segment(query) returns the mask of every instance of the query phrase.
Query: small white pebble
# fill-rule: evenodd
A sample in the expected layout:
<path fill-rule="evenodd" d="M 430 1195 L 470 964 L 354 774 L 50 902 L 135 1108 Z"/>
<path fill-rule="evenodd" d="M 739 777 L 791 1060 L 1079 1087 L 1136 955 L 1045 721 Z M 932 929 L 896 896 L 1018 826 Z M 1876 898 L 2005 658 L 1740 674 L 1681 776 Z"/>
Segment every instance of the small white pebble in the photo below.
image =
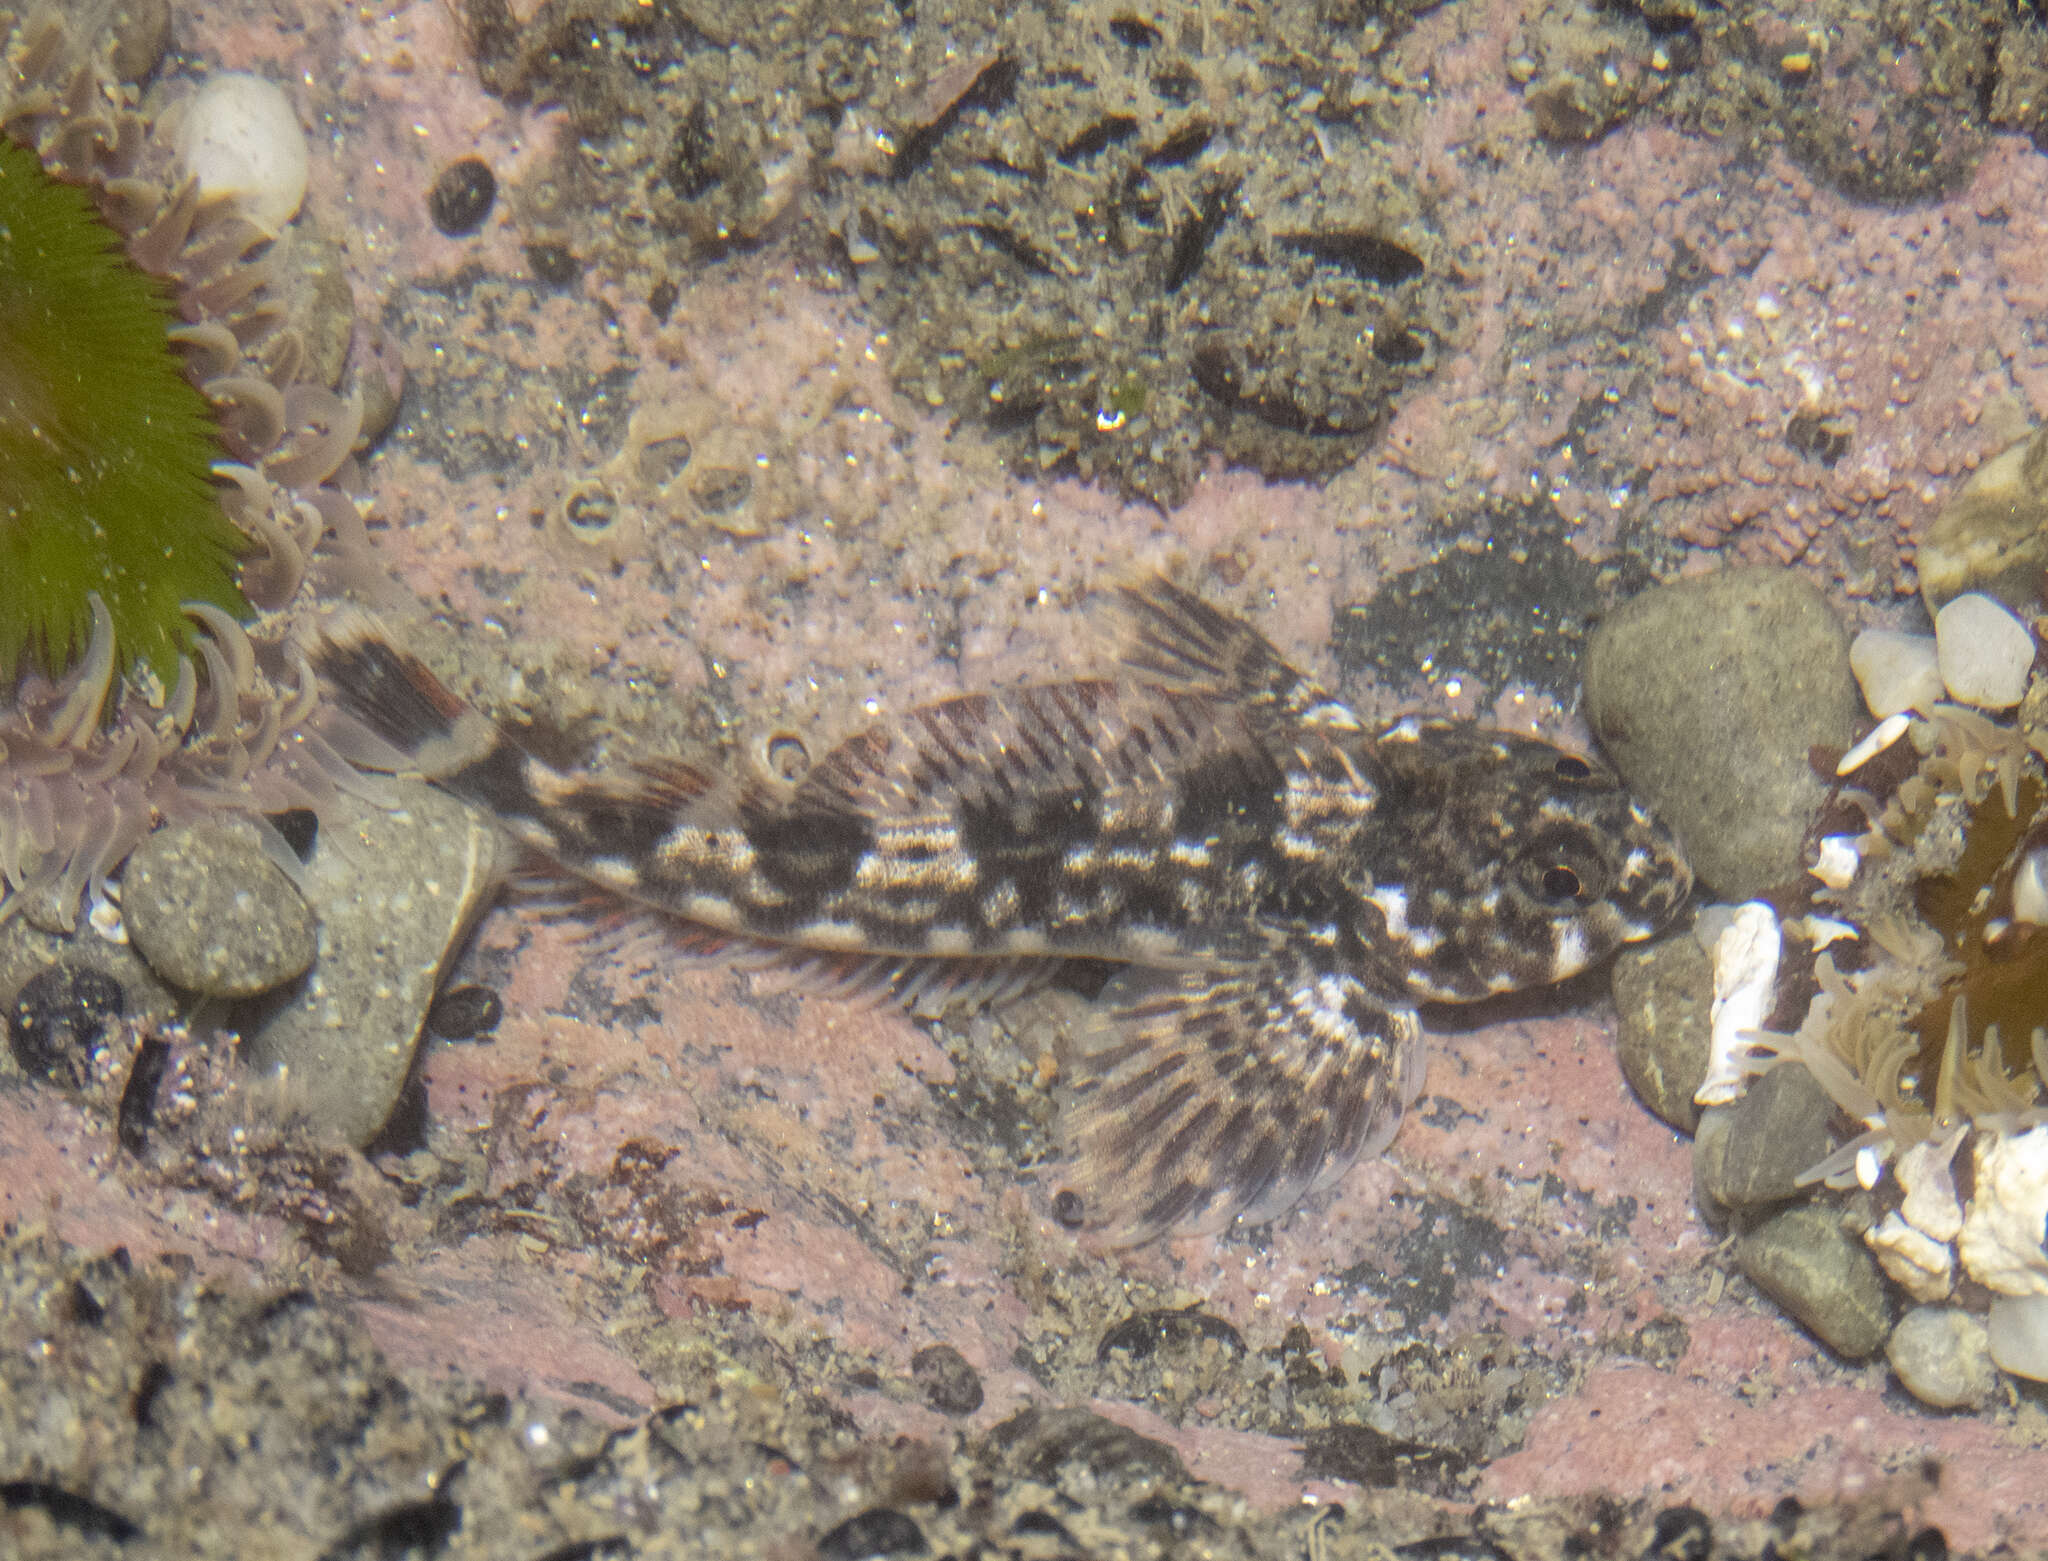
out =
<path fill-rule="evenodd" d="M 309 159 L 307 142 L 292 102 L 275 83 L 256 75 L 232 72 L 213 76 L 183 108 L 176 135 L 176 149 L 181 163 L 198 181 L 202 196 L 233 199 L 245 215 L 274 236 L 297 213 L 307 186 Z"/>
<path fill-rule="evenodd" d="M 1946 697 L 1939 669 L 1935 637 L 1881 629 L 1865 629 L 1853 639 L 1849 654 L 1851 668 L 1872 714 L 1881 719 L 1915 708 L 1923 710 Z"/>
<path fill-rule="evenodd" d="M 2031 631 L 2001 603 L 1981 593 L 1967 593 L 1951 600 L 1935 616 L 1940 675 L 1951 696 L 1958 702 L 1984 709 L 2001 710 L 2017 705 L 2024 694 L 2036 649 Z"/>

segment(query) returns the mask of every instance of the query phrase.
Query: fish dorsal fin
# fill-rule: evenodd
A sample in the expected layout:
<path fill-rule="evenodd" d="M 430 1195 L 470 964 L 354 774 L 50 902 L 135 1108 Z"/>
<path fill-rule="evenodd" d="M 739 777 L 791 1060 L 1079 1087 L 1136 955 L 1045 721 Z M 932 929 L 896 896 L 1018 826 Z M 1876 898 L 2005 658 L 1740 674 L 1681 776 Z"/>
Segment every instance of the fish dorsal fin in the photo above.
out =
<path fill-rule="evenodd" d="M 1166 688 L 1127 680 L 1077 680 L 958 696 L 881 721 L 832 750 L 802 779 L 789 803 L 792 814 L 850 812 L 869 817 L 916 816 L 966 803 L 1167 786 L 1202 765 L 1229 764 L 1278 785 L 1279 771 L 1236 704 L 1209 692 Z"/>
<path fill-rule="evenodd" d="M 1132 1245 L 1167 1234 L 1218 1230 L 1235 1218 L 1270 1220 L 1342 1172 L 1357 1156 L 1382 1150 L 1421 1084 L 1423 1035 L 1413 1010 L 1388 1007 L 1307 940 L 1291 940 L 1266 961 L 1228 971 L 1126 972 L 1113 980 L 1098 1000 L 1106 1011 L 1095 1040 L 1070 1062 L 1078 1083 L 1069 1107 L 1067 1138 L 1073 1147 L 1072 1186 L 1081 1194 L 1088 1225 L 1111 1245 Z"/>
<path fill-rule="evenodd" d="M 1350 731 L 1363 730 L 1361 721 L 1344 704 L 1286 660 L 1272 644 L 1248 624 L 1159 576 L 1118 588 L 1119 604 L 1127 622 L 1122 660 L 1135 671 L 1170 688 L 1206 691 L 1246 705 L 1261 729 L 1287 724 Z"/>

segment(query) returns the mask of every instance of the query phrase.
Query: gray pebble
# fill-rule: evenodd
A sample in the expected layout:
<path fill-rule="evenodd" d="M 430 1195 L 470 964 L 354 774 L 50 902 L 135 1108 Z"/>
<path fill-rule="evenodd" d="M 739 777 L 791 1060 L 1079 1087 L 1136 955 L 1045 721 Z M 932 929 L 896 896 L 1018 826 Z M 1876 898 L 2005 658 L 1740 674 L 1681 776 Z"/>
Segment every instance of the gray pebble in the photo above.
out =
<path fill-rule="evenodd" d="M 918 1351 L 912 1359 L 912 1377 L 930 1406 L 948 1415 L 959 1416 L 970 1414 L 981 1406 L 985 1394 L 977 1371 L 956 1348 L 936 1343 Z"/>
<path fill-rule="evenodd" d="M 1663 1120 L 1683 1133 L 1694 1132 L 1701 1112 L 1693 1097 L 1706 1076 L 1711 1036 L 1712 966 L 1696 938 L 1681 932 L 1642 948 L 1624 948 L 1612 969 L 1612 992 L 1619 1014 L 1618 1059 L 1625 1076 L 1642 1101 Z"/>
<path fill-rule="evenodd" d="M 315 957 L 314 915 L 289 878 L 264 854 L 254 825 L 245 820 L 208 820 L 168 826 L 153 833 L 130 855 L 121 882 L 122 919 L 133 945 L 154 971 L 172 986 L 208 996 L 243 998 L 274 990 L 306 972 Z"/>
<path fill-rule="evenodd" d="M 1584 661 L 1586 705 L 1593 731 L 1629 782 L 1677 831 L 1703 884 L 1720 898 L 1743 901 L 1800 877 L 1802 837 L 1825 791 L 1807 757 L 1813 744 L 1848 748 L 1861 732 L 1863 706 L 1847 660 L 1848 635 L 1823 595 L 1802 577 L 1779 569 L 1738 569 L 1657 587 L 1638 595 L 1607 618 L 1590 639 Z"/>
<path fill-rule="evenodd" d="M 492 825 L 452 798 L 420 782 L 390 781 L 405 805 L 391 812 L 343 794 L 324 807 L 319 837 L 304 874 L 306 893 L 320 918 L 319 958 L 310 976 L 289 1002 L 244 1035 L 242 1054 L 251 1067 L 283 1076 L 290 1101 L 323 1129 L 359 1146 L 373 1140 L 398 1100 L 444 966 L 496 882 L 500 837 Z"/>
<path fill-rule="evenodd" d="M 1725 1229 L 1734 1214 L 1731 1208 L 1716 1197 L 1713 1190 L 1720 1185 L 1732 1110 L 1728 1105 L 1714 1105 L 1701 1110 L 1694 1132 L 1692 1149 L 1693 1183 L 1696 1205 L 1705 1223 L 1717 1229 Z"/>
<path fill-rule="evenodd" d="M 1831 1208 L 1810 1204 L 1790 1208 L 1774 1215 L 1738 1242 L 1735 1255 L 1739 1268 L 1757 1287 L 1830 1348 L 1849 1359 L 1867 1358 L 1886 1343 L 1891 1321 L 1884 1278 L 1865 1246 L 1847 1231 Z"/>
<path fill-rule="evenodd" d="M 1717 1202 L 1739 1208 L 1754 1208 L 1790 1199 L 1801 1191 L 1795 1178 L 1824 1159 L 1834 1146 L 1829 1129 L 1837 1108 L 1804 1066 L 1785 1063 L 1759 1076 L 1729 1109 L 1728 1128 L 1712 1184 L 1706 1189 Z"/>
<path fill-rule="evenodd" d="M 1893 1330 L 1886 1348 L 1888 1360 L 1903 1386 L 1922 1402 L 1940 1409 L 1979 1408 L 1989 1401 L 1996 1387 L 1997 1376 L 1990 1351 L 1986 1324 L 1982 1318 L 1953 1307 L 1921 1306 L 1908 1311 Z"/>

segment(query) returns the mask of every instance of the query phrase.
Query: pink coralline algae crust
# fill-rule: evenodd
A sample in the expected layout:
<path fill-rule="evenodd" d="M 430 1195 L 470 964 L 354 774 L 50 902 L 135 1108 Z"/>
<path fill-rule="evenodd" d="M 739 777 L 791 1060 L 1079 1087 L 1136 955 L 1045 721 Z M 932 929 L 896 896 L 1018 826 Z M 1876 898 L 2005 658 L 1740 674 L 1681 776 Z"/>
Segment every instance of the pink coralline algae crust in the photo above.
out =
<path fill-rule="evenodd" d="M 1826 535 L 1825 557 L 1850 584 L 1882 584 L 1887 555 L 1909 563 L 1913 538 L 1938 508 L 1951 482 L 2023 429 L 2042 389 L 2048 358 L 2033 324 L 2048 277 L 2042 271 L 2044 160 L 2023 142 L 1999 141 L 1960 198 L 1907 213 L 1858 206 L 1822 192 L 1780 160 L 1757 195 L 1758 227 L 1726 234 L 1701 259 L 1731 284 L 1701 292 L 1679 318 L 1649 335 L 1662 362 L 1649 398 L 1661 418 L 1648 443 L 1648 496 L 1679 516 L 1678 535 L 1698 547 L 1731 545 L 1738 556 L 1791 563 Z M 1832 464 L 1796 449 L 1786 433 L 1802 415 L 1842 434 L 1847 448 Z"/>
<path fill-rule="evenodd" d="M 533 287 L 509 199 L 475 239 L 449 240 L 428 223 L 424 195 L 447 160 L 482 154 L 508 189 L 542 160 L 552 111 L 511 109 L 479 91 L 447 6 L 335 8 L 309 0 L 243 0 L 182 17 L 189 52 L 285 78 L 320 136 L 308 211 L 344 247 L 364 310 L 390 305 L 418 398 L 366 471 L 382 558 L 424 603 L 465 686 L 498 711 L 558 718 L 602 757 L 725 738 L 737 763 L 789 730 L 816 756 L 865 717 L 994 680 L 1099 669 L 1101 636 L 1086 610 L 1108 581 L 1173 565 L 1324 674 L 1332 613 L 1503 503 L 1550 503 L 1590 555 L 1644 530 L 1711 557 L 1793 560 L 1878 595 L 1910 580 L 1910 540 L 1951 483 L 2048 405 L 2048 161 L 2021 140 L 1998 140 L 1960 195 L 1904 209 L 1857 206 L 1775 160 L 1753 171 L 1647 117 L 1584 149 L 1542 145 L 1501 63 L 1519 9 L 1508 0 L 1450 0 L 1393 45 L 1418 99 L 1406 156 L 1469 280 L 1469 328 L 1361 467 L 1314 488 L 1213 471 L 1171 516 L 1068 484 L 1028 485 L 888 391 L 886 353 L 847 294 L 824 292 L 775 246 L 690 274 L 665 322 L 624 278 L 588 273 L 560 291 Z M 1459 1501 L 1586 1491 L 1763 1513 L 1785 1492 L 1823 1499 L 1940 1460 L 1943 1483 L 1918 1509 L 1959 1547 L 2048 1544 L 2048 1453 L 2034 1399 L 1977 1418 L 1929 1416 L 1887 1390 L 1885 1366 L 1837 1363 L 1726 1269 L 1691 1206 L 1689 1150 L 1628 1095 L 1596 984 L 1508 1012 L 1436 1016 L 1429 1085 L 1393 1147 L 1269 1229 L 1103 1256 L 1051 1218 L 1056 1167 L 1026 1166 L 964 1102 L 970 1078 L 939 1033 L 893 1012 L 765 989 L 756 976 L 676 961 L 656 939 L 609 944 L 519 901 L 489 915 L 460 975 L 498 988 L 506 1018 L 487 1042 L 434 1045 L 425 1056 L 429 1148 L 378 1160 L 392 1180 L 460 1173 L 437 1218 L 401 1232 L 404 1260 L 348 1285 L 357 1313 L 392 1357 L 630 1420 L 741 1350 L 749 1369 L 796 1373 L 878 1438 L 985 1428 L 1088 1374 L 1099 1335 L 1127 1310 L 1201 1305 L 1260 1355 L 1302 1325 L 1317 1361 L 1357 1382 L 1404 1342 L 1510 1374 L 1558 1365 L 1515 1448 L 1491 1458 Z M 50 1090 L 0 1089 L 0 1219 L 48 1222 L 81 1246 L 182 1251 L 216 1272 L 344 1288 L 282 1225 L 112 1175 L 110 1146 Z M 635 542 L 566 538 L 550 519 L 576 482 L 615 474 L 626 418 L 578 395 L 599 382 L 624 414 L 708 402 L 742 428 L 768 431 L 795 509 L 756 538 L 682 520 L 621 482 Z M 1358 1503 L 1355 1486 L 1303 1477 L 1298 1436 L 1230 1425 L 1218 1401 L 1121 1398 L 1092 1387 L 1079 1395 L 1270 1510 L 1312 1493 Z M 923 1402 L 909 1363 L 928 1344 L 952 1345 L 979 1374 L 985 1401 L 962 1423 Z M 449 476 L 451 408 L 519 457 Z M 1832 467 L 1785 439 L 1803 411 L 1848 434 Z M 1046 1102 L 1025 1052 L 1016 1098 Z"/>

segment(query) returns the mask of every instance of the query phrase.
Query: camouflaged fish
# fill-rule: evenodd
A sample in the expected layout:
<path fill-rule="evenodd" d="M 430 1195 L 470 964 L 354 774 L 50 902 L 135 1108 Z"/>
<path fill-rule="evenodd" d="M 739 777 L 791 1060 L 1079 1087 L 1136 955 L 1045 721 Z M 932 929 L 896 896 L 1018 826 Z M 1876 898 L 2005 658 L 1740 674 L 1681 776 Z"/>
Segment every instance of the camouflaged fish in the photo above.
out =
<path fill-rule="evenodd" d="M 780 789 L 679 761 L 643 766 L 611 779 L 566 775 L 529 756 L 358 613 L 329 618 L 308 650 L 342 706 L 447 791 L 486 810 L 542 859 L 607 897 L 659 914 L 699 949 L 727 940 L 775 947 L 848 985 L 913 997 L 941 990 L 1001 994 L 1075 959 L 1122 966 L 1100 996 L 1104 1037 L 1082 1059 L 1067 1128 L 1089 1223 L 1121 1242 L 1275 1216 L 1390 1139 L 1424 1072 L 1418 1002 L 1458 1002 L 1556 981 L 1661 928 L 1689 895 L 1692 876 L 1674 841 L 1599 763 L 1529 737 L 1410 717 L 1372 730 L 1244 623 L 1158 579 L 1120 592 L 1131 630 L 1121 675 L 965 694 L 875 723 Z"/>

